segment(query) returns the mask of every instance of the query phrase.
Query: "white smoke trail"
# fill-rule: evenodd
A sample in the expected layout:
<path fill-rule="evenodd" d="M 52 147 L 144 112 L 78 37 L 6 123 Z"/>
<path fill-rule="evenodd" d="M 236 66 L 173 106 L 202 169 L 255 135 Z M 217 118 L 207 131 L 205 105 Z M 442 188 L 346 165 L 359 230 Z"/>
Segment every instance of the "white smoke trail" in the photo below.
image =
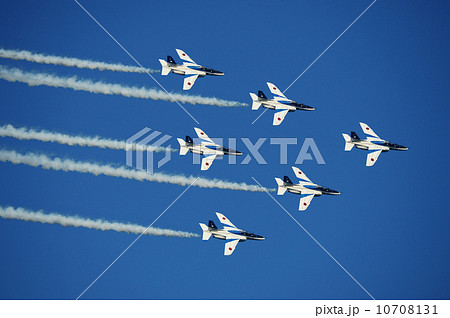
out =
<path fill-rule="evenodd" d="M 267 189 L 254 185 L 249 185 L 245 183 L 239 183 L 215 179 L 197 178 L 192 176 L 176 175 L 170 175 L 163 173 L 157 173 L 151 174 L 138 170 L 132 170 L 125 167 L 114 167 L 110 165 L 101 165 L 94 163 L 76 161 L 69 159 L 51 158 L 45 155 L 40 155 L 32 153 L 21 154 L 14 151 L 0 150 L 0 161 L 5 162 L 10 162 L 14 164 L 23 164 L 35 167 L 60 171 L 71 171 L 83 173 L 88 173 L 96 175 L 104 175 L 132 179 L 140 181 L 152 181 L 162 183 L 167 183 L 185 186 L 194 183 L 194 180 L 197 180 L 194 185 L 203 188 L 214 188 L 246 191 L 257 192 L 274 191 L 274 189 Z"/>
<path fill-rule="evenodd" d="M 224 107 L 244 107 L 249 106 L 245 103 L 225 100 L 212 97 L 195 96 L 176 93 L 168 94 L 164 91 L 153 88 L 122 86 L 124 85 L 99 82 L 95 82 L 88 80 L 79 79 L 75 76 L 71 77 L 61 77 L 45 73 L 35 73 L 25 72 L 19 69 L 0 66 L 0 78 L 10 82 L 20 82 L 28 84 L 30 86 L 36 86 L 43 85 L 60 88 L 70 88 L 77 91 L 85 91 L 93 93 L 99 93 L 109 95 L 121 95 L 126 97 L 130 97 L 146 99 L 161 100 L 173 102 L 173 98 L 179 102 L 195 105 L 197 104 Z"/>
<path fill-rule="evenodd" d="M 131 233 L 139 235 L 145 231 L 147 227 L 135 224 L 115 222 L 111 222 L 99 219 L 94 220 L 75 216 L 66 216 L 54 213 L 45 213 L 41 211 L 34 212 L 23 208 L 5 207 L 0 207 L 0 217 L 6 219 L 12 219 L 52 224 L 58 224 L 64 226 L 81 227 L 103 231 L 112 230 L 118 232 L 122 232 Z M 199 237 L 199 235 L 195 233 L 150 227 L 145 233 L 145 235 L 151 235 L 173 237 L 186 238 Z"/>
<path fill-rule="evenodd" d="M 144 152 L 147 151 L 159 152 L 172 151 L 177 151 L 174 149 L 163 147 L 156 147 L 149 145 L 143 145 L 137 144 L 129 145 L 124 141 L 115 140 L 102 138 L 97 136 L 93 137 L 74 136 L 42 130 L 38 131 L 23 127 L 17 128 L 9 124 L 8 125 L 0 126 L 0 137 L 11 137 L 23 140 L 37 140 L 45 142 L 55 142 L 71 146 L 77 145 L 78 146 L 83 146 L 105 148 L 121 150 L 136 150 Z"/>
<path fill-rule="evenodd" d="M 114 64 L 89 60 L 87 59 L 82 59 L 41 54 L 33 53 L 26 50 L 16 50 L 0 49 L 0 57 L 15 60 L 24 60 L 37 63 L 60 65 L 69 67 L 73 67 L 104 71 L 102 70 L 138 73 L 156 73 L 160 70 L 146 69 L 142 69 L 141 67 L 129 66 L 123 65 L 119 63 L 114 63 Z"/>

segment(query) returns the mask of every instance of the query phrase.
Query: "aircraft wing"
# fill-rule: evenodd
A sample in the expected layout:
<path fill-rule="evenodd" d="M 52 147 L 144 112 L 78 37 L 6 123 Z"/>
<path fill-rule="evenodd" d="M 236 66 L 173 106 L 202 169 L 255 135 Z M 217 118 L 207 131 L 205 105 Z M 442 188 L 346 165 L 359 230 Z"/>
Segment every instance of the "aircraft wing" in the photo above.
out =
<path fill-rule="evenodd" d="M 273 121 L 273 125 L 280 125 L 289 111 L 290 110 L 285 110 L 277 112 L 274 115 Z"/>
<path fill-rule="evenodd" d="M 298 168 L 293 166 L 292 168 L 294 172 L 297 177 L 298 178 L 303 182 L 312 183 L 310 179 Z"/>
<path fill-rule="evenodd" d="M 371 140 L 377 140 L 382 141 L 382 139 L 376 134 L 375 133 L 367 124 L 360 122 L 360 125 L 363 131 L 367 136 L 371 138 Z"/>
<path fill-rule="evenodd" d="M 368 156 L 367 154 L 366 166 L 373 166 L 377 160 L 379 156 L 382 151 L 377 149 L 371 150 L 369 148 L 368 152 L 369 150 Z"/>
<path fill-rule="evenodd" d="M 273 96 L 276 101 L 290 101 L 274 84 L 267 82 L 267 84 Z"/>
<path fill-rule="evenodd" d="M 183 62 L 183 64 L 192 64 L 197 65 L 197 63 L 192 60 L 185 52 L 179 49 L 176 49 L 176 51 L 180 58 Z"/>
<path fill-rule="evenodd" d="M 224 255 L 231 255 L 234 251 L 239 241 L 239 239 L 227 239 L 226 242 L 225 246 Z"/>
<path fill-rule="evenodd" d="M 237 227 L 233 224 L 231 222 L 227 217 L 222 214 L 218 212 L 216 212 L 216 214 L 220 222 L 224 225 L 228 227 L 233 227 L 231 228 L 237 229 Z"/>
<path fill-rule="evenodd" d="M 299 208 L 299 211 L 303 211 L 307 209 L 310 204 L 310 203 L 314 196 L 314 192 L 306 190 L 302 190 L 301 193 Z"/>
<path fill-rule="evenodd" d="M 208 170 L 211 166 L 213 162 L 217 155 L 213 154 L 215 155 L 204 155 L 206 156 L 202 159 L 201 170 Z"/>
<path fill-rule="evenodd" d="M 184 78 L 183 90 L 188 90 L 192 88 L 196 80 L 199 76 L 199 74 L 194 74 L 190 75 L 186 75 L 185 80 Z"/>
<path fill-rule="evenodd" d="M 206 134 L 204 131 L 199 128 L 194 128 L 195 131 L 198 137 L 201 141 L 202 144 L 212 144 L 216 145 Z"/>

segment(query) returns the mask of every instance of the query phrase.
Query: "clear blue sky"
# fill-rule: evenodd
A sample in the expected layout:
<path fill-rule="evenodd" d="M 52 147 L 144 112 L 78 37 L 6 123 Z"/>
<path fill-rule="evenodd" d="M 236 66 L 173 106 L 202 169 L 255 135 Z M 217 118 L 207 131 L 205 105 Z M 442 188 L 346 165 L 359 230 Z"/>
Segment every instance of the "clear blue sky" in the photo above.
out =
<path fill-rule="evenodd" d="M 316 111 L 290 113 L 280 127 L 273 127 L 271 110 L 251 125 L 259 113 L 248 109 L 185 105 L 211 137 L 281 137 L 314 138 L 327 165 L 306 162 L 300 167 L 315 182 L 343 192 L 340 196 L 315 198 L 306 213 L 297 212 L 299 197 L 291 194 L 277 198 L 376 299 L 449 299 L 449 225 L 447 144 L 449 115 L 449 3 L 445 1 L 379 1 L 285 93 L 288 97 L 316 107 Z M 192 188 L 154 224 L 158 227 L 201 233 L 198 223 L 215 219 L 215 210 L 224 213 L 239 227 L 267 237 L 266 241 L 240 243 L 232 257 L 223 256 L 223 241 L 143 236 L 83 297 L 93 299 L 368 299 L 367 295 L 266 194 L 214 189 Z M 143 65 L 159 70 L 158 58 L 176 57 L 175 48 L 182 48 L 198 63 L 226 72 L 224 77 L 199 79 L 189 93 L 251 103 L 248 93 L 267 88 L 264 82 L 271 81 L 284 89 L 366 8 L 371 1 L 321 1 L 189 2 L 167 1 L 85 1 L 81 2 Z M 132 235 L 0 219 L 0 299 L 75 299 L 136 237 Z M 48 87 L 34 87 L 0 80 L 0 122 L 73 134 L 94 135 L 123 140 L 146 126 L 179 138 L 194 133 L 195 122 L 174 103 L 103 95 Z M 74 173 L 58 172 L 7 163 L 0 163 L 0 205 L 149 225 L 184 189 L 180 186 Z M 0 12 L 0 47 L 133 65 L 133 61 L 72 1 L 7 1 Z M 253 176 L 265 186 L 275 188 L 274 176 L 288 175 L 295 180 L 291 169 L 300 147 L 291 146 L 288 165 L 278 164 L 278 148 L 265 143 L 261 151 L 269 164 L 228 165 L 225 161 L 217 161 L 208 172 L 191 164 L 191 155 L 182 158 L 176 154 L 162 171 L 251 183 Z M 104 163 L 125 164 L 125 154 L 121 151 L 74 147 L 1 138 L 1 148 L 45 153 L 61 157 Z M 344 152 L 343 132 L 360 131 L 358 121 L 366 122 L 382 137 L 409 147 L 409 151 L 383 153 L 373 168 L 365 168 L 365 151 Z M 1 65 L 48 73 L 147 87 L 157 86 L 147 75 L 93 71 L 1 59 Z M 181 92 L 182 77 L 172 74 L 166 77 L 154 75 L 170 91 Z M 246 151 L 241 141 L 236 148 Z"/>

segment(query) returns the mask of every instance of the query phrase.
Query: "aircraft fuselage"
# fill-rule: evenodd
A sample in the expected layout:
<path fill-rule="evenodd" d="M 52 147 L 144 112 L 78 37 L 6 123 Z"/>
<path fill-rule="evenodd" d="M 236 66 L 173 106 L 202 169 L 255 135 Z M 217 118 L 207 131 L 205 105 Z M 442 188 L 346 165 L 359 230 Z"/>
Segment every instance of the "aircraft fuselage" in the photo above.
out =
<path fill-rule="evenodd" d="M 217 229 L 209 227 L 208 226 L 208 230 L 214 238 L 220 239 L 222 240 L 239 239 L 240 242 L 248 240 L 264 240 L 265 238 L 259 235 L 243 231 L 239 229 L 228 230 L 222 229 Z"/>
<path fill-rule="evenodd" d="M 228 155 L 242 155 L 243 153 L 238 151 L 226 148 L 223 147 L 218 145 L 198 144 L 186 144 L 186 146 L 189 150 L 191 152 L 196 154 L 207 155 L 214 155 L 214 154 L 219 156 Z"/>
<path fill-rule="evenodd" d="M 327 188 L 322 187 L 316 184 L 302 184 L 302 181 L 298 184 L 290 184 L 285 182 L 284 185 L 288 192 L 296 194 L 301 194 L 304 190 L 310 191 L 314 193 L 314 196 L 321 196 L 322 194 L 329 195 L 338 195 L 341 193 L 337 191 Z"/>
<path fill-rule="evenodd" d="M 168 63 L 168 67 L 170 68 L 172 73 L 180 75 L 198 75 L 199 77 L 203 77 L 207 75 L 216 76 L 222 76 L 225 74 L 222 72 L 211 69 L 198 65 L 188 65 L 178 64 Z"/>
<path fill-rule="evenodd" d="M 278 101 L 274 99 L 261 99 L 261 97 L 259 101 L 263 107 L 270 109 L 278 109 L 283 110 L 288 109 L 290 113 L 296 110 L 301 110 L 310 111 L 315 110 L 315 108 L 311 106 L 306 105 L 292 101 Z"/>
<path fill-rule="evenodd" d="M 382 150 L 382 152 L 386 152 L 390 150 L 399 150 L 401 151 L 408 150 L 408 148 L 404 146 L 399 145 L 383 140 L 379 141 L 381 140 L 372 141 L 368 139 L 363 140 L 359 139 L 356 139 L 352 138 L 351 142 L 353 143 L 356 148 L 366 150 Z"/>

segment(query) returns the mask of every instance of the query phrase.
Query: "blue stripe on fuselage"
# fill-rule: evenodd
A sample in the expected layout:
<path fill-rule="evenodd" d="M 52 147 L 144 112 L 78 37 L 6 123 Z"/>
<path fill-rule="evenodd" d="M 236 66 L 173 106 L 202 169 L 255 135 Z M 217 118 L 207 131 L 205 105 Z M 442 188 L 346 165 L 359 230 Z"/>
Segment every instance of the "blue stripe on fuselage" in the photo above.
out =
<path fill-rule="evenodd" d="M 220 146 L 212 145 L 206 145 L 205 147 L 209 149 L 215 150 L 219 150 L 221 148 Z"/>

